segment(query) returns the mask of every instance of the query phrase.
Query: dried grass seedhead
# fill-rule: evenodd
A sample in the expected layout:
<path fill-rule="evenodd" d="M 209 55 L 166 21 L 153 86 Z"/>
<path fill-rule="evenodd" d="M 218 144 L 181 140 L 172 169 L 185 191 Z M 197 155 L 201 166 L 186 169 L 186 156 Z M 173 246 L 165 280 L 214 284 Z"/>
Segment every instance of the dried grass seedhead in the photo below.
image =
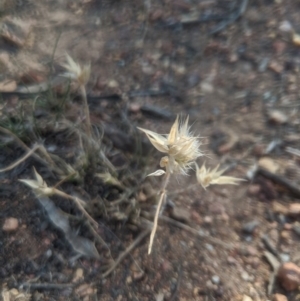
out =
<path fill-rule="evenodd" d="M 177 117 L 168 135 L 163 135 L 141 128 L 138 129 L 145 133 L 152 144 L 157 150 L 167 155 L 160 159 L 160 166 L 166 170 L 160 169 L 147 176 L 158 176 L 165 175 L 161 183 L 160 196 L 154 218 L 153 226 L 150 237 L 150 241 L 148 250 L 148 254 L 150 254 L 152 249 L 154 239 L 157 228 L 159 216 L 163 203 L 167 196 L 167 186 L 172 174 L 178 173 L 186 175 L 189 169 L 195 164 L 197 171 L 196 175 L 198 181 L 205 190 L 209 185 L 216 184 L 232 184 L 237 185 L 242 179 L 226 176 L 222 176 L 225 170 L 218 171 L 219 165 L 211 171 L 203 165 L 200 169 L 196 163 L 196 159 L 204 154 L 200 151 L 201 142 L 199 138 L 194 136 L 191 132 L 188 123 L 189 119 L 188 117 L 182 121 Z"/>
<path fill-rule="evenodd" d="M 189 118 L 187 117 L 184 121 L 180 122 L 178 117 L 177 117 L 168 135 L 161 135 L 146 129 L 138 128 L 145 133 L 152 144 L 157 150 L 163 153 L 168 154 L 160 160 L 160 167 L 166 168 L 167 172 L 176 173 L 187 174 L 187 172 L 191 167 L 194 163 L 197 158 L 203 155 L 203 154 L 200 150 L 201 143 L 198 137 L 193 136 L 188 125 Z"/>
<path fill-rule="evenodd" d="M 204 163 L 200 169 L 196 163 L 196 173 L 197 179 L 201 186 L 205 189 L 209 186 L 212 185 L 216 184 L 221 185 L 225 184 L 238 185 L 240 182 L 245 180 L 243 179 L 227 176 L 222 176 L 222 175 L 226 170 L 227 169 L 219 170 L 218 172 L 219 166 L 219 165 L 212 170 L 208 169 L 204 166 L 206 165 Z"/>
<path fill-rule="evenodd" d="M 88 81 L 90 77 L 91 71 L 91 67 L 90 63 L 85 65 L 82 67 L 77 63 L 74 61 L 72 57 L 67 54 L 66 55 L 67 63 L 62 65 L 68 71 L 66 75 L 70 78 L 77 81 L 80 84 L 78 85 L 85 86 Z"/>
<path fill-rule="evenodd" d="M 55 191 L 52 187 L 48 187 L 47 183 L 44 181 L 40 174 L 39 175 L 34 167 L 35 180 L 25 179 L 20 179 L 19 181 L 25 184 L 31 188 L 37 195 L 42 196 L 49 196 L 54 194 L 55 192 Z"/>

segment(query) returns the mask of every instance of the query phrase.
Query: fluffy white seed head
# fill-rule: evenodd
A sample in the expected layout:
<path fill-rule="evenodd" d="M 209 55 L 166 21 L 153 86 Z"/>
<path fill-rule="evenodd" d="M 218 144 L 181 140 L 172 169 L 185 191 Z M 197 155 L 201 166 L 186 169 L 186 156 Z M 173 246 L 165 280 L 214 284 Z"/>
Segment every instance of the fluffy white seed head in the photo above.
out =
<path fill-rule="evenodd" d="M 202 186 L 205 190 L 208 186 L 217 184 L 219 185 L 228 184 L 233 185 L 237 185 L 242 181 L 246 181 L 243 179 L 227 176 L 222 176 L 222 175 L 226 170 L 227 169 L 219 170 L 218 172 L 219 166 L 219 165 L 212 170 L 208 168 L 207 170 L 204 163 L 200 169 L 196 163 L 196 172 L 197 180 L 201 186 Z"/>
<path fill-rule="evenodd" d="M 163 135 L 144 129 L 138 128 L 145 133 L 152 144 L 157 150 L 163 153 L 165 153 L 168 155 L 161 159 L 160 166 L 166 168 L 168 172 L 172 173 L 176 173 L 187 174 L 187 172 L 192 166 L 197 158 L 203 155 L 200 149 L 201 143 L 199 137 L 193 136 L 188 125 L 189 118 L 187 117 L 184 122 L 180 122 L 178 117 L 177 117 L 168 135 Z"/>
<path fill-rule="evenodd" d="M 91 69 L 91 65 L 89 64 L 85 65 L 81 67 L 79 64 L 74 61 L 72 57 L 67 54 L 66 55 L 67 63 L 62 66 L 68 71 L 66 74 L 66 76 L 76 81 L 81 85 L 85 85 L 88 81 L 90 77 Z"/>

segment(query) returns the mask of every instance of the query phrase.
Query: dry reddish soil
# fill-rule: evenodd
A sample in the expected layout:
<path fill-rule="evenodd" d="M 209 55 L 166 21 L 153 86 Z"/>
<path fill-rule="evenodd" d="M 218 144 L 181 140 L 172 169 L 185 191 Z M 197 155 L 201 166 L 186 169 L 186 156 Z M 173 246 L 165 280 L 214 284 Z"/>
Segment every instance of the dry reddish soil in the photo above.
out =
<path fill-rule="evenodd" d="M 289 301 L 299 298 L 300 275 L 298 270 L 295 288 L 289 290 L 284 284 L 287 279 L 277 277 L 265 256 L 266 252 L 273 253 L 279 262 L 292 262 L 300 265 L 299 195 L 300 176 L 299 94 L 300 42 L 300 5 L 297 1 L 263 0 L 244 1 L 192 0 L 154 0 L 28 1 L 2 1 L 0 56 L 1 82 L 0 119 L 6 116 L 19 116 L 27 103 L 32 103 L 31 90 L 24 96 L 21 87 L 38 88 L 48 78 L 56 78 L 62 71 L 66 52 L 81 63 L 91 62 L 92 72 L 88 87 L 92 123 L 106 125 L 106 139 L 112 141 L 110 159 L 116 158 L 114 164 L 119 164 L 135 156 L 132 147 L 138 140 L 143 142 L 147 164 L 129 164 L 128 170 L 138 178 L 158 168 L 160 157 L 142 135 L 133 130 L 138 126 L 162 133 L 168 132 L 177 114 L 190 115 L 193 132 L 202 137 L 205 156 L 198 161 L 212 168 L 218 164 L 228 168 L 227 175 L 249 179 L 238 186 L 211 186 L 206 191 L 196 182 L 194 171 L 188 176 L 179 176 L 171 180 L 166 208 L 159 224 L 151 256 L 147 254 L 148 234 L 130 253 L 109 276 L 103 279 L 102 275 L 109 258 L 107 250 L 97 244 L 100 260 L 83 258 L 71 260 L 75 255 L 62 234 L 50 223 L 46 214 L 30 190 L 17 180 L 23 178 L 32 178 L 32 165 L 45 177 L 48 171 L 31 157 L 14 170 L 0 174 L 0 215 L 1 219 L 0 244 L 0 279 L 3 300 L 116 300 L 120 301 L 131 300 L 225 300 L 248 301 L 271 300 L 275 293 L 285 295 Z M 116 259 L 143 231 L 123 219 L 119 221 L 99 216 L 93 208 L 91 212 L 99 224 L 99 232 L 111 250 L 112 257 Z M 3 168 L 24 154 L 24 150 L 9 142 L 9 135 L 1 132 L 0 165 Z M 130 196 L 139 210 L 136 214 L 154 214 L 155 206 L 140 188 Z M 105 184 L 90 179 L 75 188 L 92 199 L 105 193 Z M 62 153 L 76 149 L 76 143 L 66 142 L 63 136 L 50 135 L 48 130 L 45 144 L 55 144 Z M 81 111 L 80 103 L 71 101 L 64 114 L 73 121 Z M 55 205 L 70 214 L 77 214 L 72 202 L 54 198 Z M 8 232 L 3 229 L 4 222 L 11 216 L 19 221 L 15 230 Z M 150 185 L 154 192 L 159 185 L 159 179 L 145 179 L 140 185 Z M 85 228 L 73 222 L 78 234 L 93 239 Z M 61 86 L 54 86 L 49 89 L 61 94 Z M 22 135 L 22 119 L 18 118 L 19 134 Z M 253 172 L 256 166 L 270 173 Z M 30 137 L 21 137 L 26 144 L 34 140 Z M 1 121 L 1 127 L 9 126 Z"/>

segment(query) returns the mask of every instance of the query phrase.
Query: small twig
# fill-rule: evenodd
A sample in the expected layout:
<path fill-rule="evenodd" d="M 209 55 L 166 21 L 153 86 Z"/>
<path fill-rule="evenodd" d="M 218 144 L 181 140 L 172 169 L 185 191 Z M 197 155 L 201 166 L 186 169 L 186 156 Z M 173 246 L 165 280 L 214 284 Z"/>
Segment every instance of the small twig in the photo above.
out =
<path fill-rule="evenodd" d="M 272 267 L 273 271 L 275 271 L 275 272 L 279 269 L 280 265 L 280 261 L 270 252 L 268 251 L 264 251 L 264 255 L 267 260 Z"/>
<path fill-rule="evenodd" d="M 96 228 L 98 227 L 98 223 L 94 220 L 84 208 L 82 204 L 84 204 L 86 203 L 82 200 L 76 197 L 70 195 L 62 191 L 55 188 L 53 188 L 53 193 L 62 197 L 73 200 L 77 206 L 78 208 L 83 214 Z"/>
<path fill-rule="evenodd" d="M 16 142 L 25 150 L 29 152 L 32 150 L 18 137 L 12 132 L 11 131 L 0 126 L 0 131 L 5 134 L 13 137 Z M 48 166 L 47 162 L 44 160 L 38 155 L 34 153 L 33 152 L 32 156 L 41 163 L 46 166 Z"/>
<path fill-rule="evenodd" d="M 300 187 L 279 175 L 272 173 L 264 169 L 260 168 L 257 170 L 257 174 L 259 174 L 273 181 L 274 182 L 283 186 L 290 190 L 293 195 L 297 197 L 300 197 Z"/>
<path fill-rule="evenodd" d="M 289 153 L 297 156 L 300 157 L 300 150 L 298 149 L 293 148 L 291 147 L 287 147 L 286 146 L 285 151 Z"/>
<path fill-rule="evenodd" d="M 46 283 L 35 283 L 23 282 L 25 283 L 21 283 L 18 287 L 21 289 L 25 289 L 38 290 L 38 289 L 43 290 L 60 290 L 74 287 L 74 284 L 64 284 Z"/>
<path fill-rule="evenodd" d="M 278 270 L 280 266 L 280 263 L 275 256 L 271 253 L 267 251 L 265 251 L 264 254 L 265 257 L 272 267 L 273 270 L 269 278 L 269 281 L 268 285 L 267 290 L 269 296 L 272 294 L 276 277 Z"/>
<path fill-rule="evenodd" d="M 53 160 L 51 156 L 43 145 L 41 145 L 40 149 L 39 149 L 42 155 L 46 158 L 48 163 L 53 166 L 52 167 L 52 168 L 59 173 L 61 173 L 61 171 L 57 166 L 57 165 Z M 58 157 L 59 156 L 52 155 L 53 157 L 56 156 L 55 157 L 60 159 L 61 161 L 62 159 Z"/>
<path fill-rule="evenodd" d="M 278 257 L 279 256 L 278 252 L 275 247 L 270 240 L 267 234 L 266 234 L 264 235 L 263 235 L 261 239 L 265 246 L 267 250 L 273 254 L 273 255 Z"/>
<path fill-rule="evenodd" d="M 35 145 L 30 151 L 21 158 L 19 159 L 18 160 L 7 167 L 3 169 L 0 170 L 0 172 L 5 172 L 10 170 L 16 167 L 23 162 L 29 157 L 39 148 L 40 148 L 40 145 Z"/>
<path fill-rule="evenodd" d="M 142 106 L 141 105 L 140 110 L 144 115 L 153 117 L 153 118 L 157 119 L 161 119 L 166 120 L 168 121 L 173 119 L 174 118 L 173 114 L 169 111 L 160 107 L 147 104 L 146 104 Z"/>
<path fill-rule="evenodd" d="M 123 251 L 112 265 L 104 274 L 103 272 L 102 278 L 105 278 L 114 271 L 114 270 L 120 263 L 140 242 L 149 234 L 150 230 L 151 229 L 145 229 L 144 231 L 139 234 L 139 235 L 132 244 L 128 247 L 127 247 L 125 251 Z"/>
<path fill-rule="evenodd" d="M 74 173 L 71 173 L 67 176 L 54 185 L 53 188 L 57 188 L 58 187 L 65 182 L 71 178 L 75 175 L 76 175 L 76 172 L 72 172 Z"/>
<path fill-rule="evenodd" d="M 38 148 L 36 149 L 38 150 L 44 155 L 47 160 L 46 160 L 42 158 L 38 154 L 33 152 L 31 155 L 39 162 L 45 166 L 51 169 L 51 171 L 55 171 L 59 174 L 63 173 L 61 171 L 54 162 L 43 145 L 40 144 Z M 32 151 L 23 141 L 12 132 L 11 131 L 0 126 L 0 131 L 5 134 L 12 136 L 14 139 L 19 145 L 21 147 L 25 150 L 29 152 Z"/>

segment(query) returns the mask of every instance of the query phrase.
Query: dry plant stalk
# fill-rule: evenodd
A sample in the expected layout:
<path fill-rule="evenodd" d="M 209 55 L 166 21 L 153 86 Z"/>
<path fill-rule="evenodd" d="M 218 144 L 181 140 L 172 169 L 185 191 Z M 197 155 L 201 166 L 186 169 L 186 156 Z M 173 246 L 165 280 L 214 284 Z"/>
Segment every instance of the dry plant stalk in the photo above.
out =
<path fill-rule="evenodd" d="M 167 188 L 171 175 L 176 174 L 188 175 L 188 171 L 194 166 L 196 166 L 196 173 L 197 179 L 201 186 L 206 189 L 209 185 L 218 184 L 237 184 L 244 179 L 221 176 L 225 171 L 225 170 L 218 171 L 219 166 L 212 170 L 206 169 L 204 165 L 199 169 L 196 163 L 197 158 L 203 156 L 203 152 L 200 150 L 201 142 L 199 137 L 193 135 L 188 124 L 189 118 L 188 116 L 184 121 L 180 121 L 178 115 L 168 135 L 163 135 L 141 128 L 137 128 L 145 133 L 152 144 L 158 151 L 167 154 L 167 156 L 162 157 L 160 161 L 160 167 L 165 169 L 159 169 L 147 176 L 159 176 L 164 175 L 160 191 L 160 196 L 154 219 L 154 222 L 150 237 L 148 252 L 150 255 L 152 248 L 154 239 L 157 228 L 160 211 L 162 205 L 167 195 Z"/>
<path fill-rule="evenodd" d="M 56 195 L 60 196 L 64 198 L 70 199 L 74 201 L 78 208 L 87 219 L 97 228 L 98 226 L 97 222 L 92 218 L 84 208 L 85 202 L 82 200 L 78 198 L 65 193 L 62 191 L 54 187 L 48 187 L 47 183 L 44 180 L 37 172 L 34 167 L 35 180 L 27 179 L 20 179 L 19 181 L 25 184 L 31 188 L 37 196 L 47 196 Z"/>
<path fill-rule="evenodd" d="M 0 169 L 0 173 L 8 171 L 16 167 L 23 162 L 34 153 L 37 149 L 41 147 L 40 145 L 35 145 L 32 149 L 27 152 L 27 154 L 25 154 L 22 158 L 18 159 L 18 160 L 7 167 L 2 169 Z"/>
<path fill-rule="evenodd" d="M 67 62 L 68 63 L 63 65 L 68 72 L 65 75 L 69 78 L 76 81 L 79 85 L 81 96 L 84 102 L 84 110 L 86 121 L 86 125 L 87 135 L 90 139 L 91 137 L 91 125 L 89 108 L 87 100 L 86 87 L 85 87 L 90 77 L 91 69 L 91 65 L 89 64 L 85 65 L 82 67 L 77 63 L 67 54 L 66 53 Z"/>

